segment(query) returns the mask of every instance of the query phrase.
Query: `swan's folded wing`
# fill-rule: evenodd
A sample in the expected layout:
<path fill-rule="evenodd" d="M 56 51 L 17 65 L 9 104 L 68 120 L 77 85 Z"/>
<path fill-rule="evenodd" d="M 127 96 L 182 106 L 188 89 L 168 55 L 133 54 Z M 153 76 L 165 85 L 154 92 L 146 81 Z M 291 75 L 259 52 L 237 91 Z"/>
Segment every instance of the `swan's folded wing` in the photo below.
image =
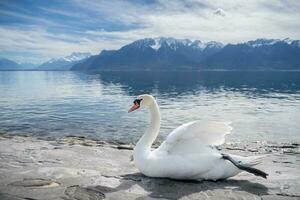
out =
<path fill-rule="evenodd" d="M 199 151 L 204 148 L 210 145 L 220 145 L 224 143 L 225 139 L 225 135 L 230 133 L 232 129 L 229 123 L 224 122 L 204 121 L 194 121 L 182 125 L 177 128 L 170 133 L 161 147 L 160 150 L 166 151 L 170 153 L 171 151 L 175 151 L 179 149 L 186 151 L 190 149 L 189 151 Z"/>

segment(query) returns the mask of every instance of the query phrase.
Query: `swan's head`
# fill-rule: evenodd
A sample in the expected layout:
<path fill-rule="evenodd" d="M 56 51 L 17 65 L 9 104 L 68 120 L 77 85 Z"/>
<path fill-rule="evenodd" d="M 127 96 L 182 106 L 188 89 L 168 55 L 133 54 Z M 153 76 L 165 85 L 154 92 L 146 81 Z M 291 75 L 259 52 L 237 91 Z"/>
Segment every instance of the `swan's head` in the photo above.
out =
<path fill-rule="evenodd" d="M 129 112 L 131 112 L 140 108 L 141 107 L 150 107 L 155 102 L 155 98 L 151 95 L 145 94 L 141 95 L 140 95 L 134 100 L 133 105 L 128 111 Z"/>

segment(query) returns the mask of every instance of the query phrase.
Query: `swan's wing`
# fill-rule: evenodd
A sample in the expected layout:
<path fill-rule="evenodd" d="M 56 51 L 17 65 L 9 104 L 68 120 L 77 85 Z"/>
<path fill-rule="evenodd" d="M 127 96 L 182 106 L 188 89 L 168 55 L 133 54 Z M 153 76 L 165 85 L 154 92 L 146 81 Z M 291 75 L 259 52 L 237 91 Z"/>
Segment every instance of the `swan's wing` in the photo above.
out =
<path fill-rule="evenodd" d="M 183 152 L 188 153 L 196 152 L 200 153 L 202 151 L 208 151 L 204 149 L 206 149 L 211 145 L 220 145 L 224 143 L 225 139 L 225 135 L 230 133 L 232 129 L 229 123 L 224 122 L 204 121 L 194 121 L 182 125 L 177 128 L 170 133 L 164 142 L 158 150 L 170 153 L 175 152 Z"/>
<path fill-rule="evenodd" d="M 166 142 L 171 143 L 176 143 L 182 140 L 199 139 L 200 139 L 203 144 L 210 145 L 220 145 L 224 143 L 225 139 L 225 135 L 230 133 L 232 129 L 232 128 L 229 123 L 224 122 L 206 121 L 194 121 L 182 125 L 177 128 L 170 133 L 166 139 Z"/>

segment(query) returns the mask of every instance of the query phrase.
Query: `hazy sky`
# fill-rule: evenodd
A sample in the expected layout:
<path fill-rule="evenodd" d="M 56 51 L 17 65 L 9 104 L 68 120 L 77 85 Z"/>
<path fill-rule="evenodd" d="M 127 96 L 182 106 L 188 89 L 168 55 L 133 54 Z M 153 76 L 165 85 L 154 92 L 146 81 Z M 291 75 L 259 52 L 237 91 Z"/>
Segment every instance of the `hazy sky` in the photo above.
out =
<path fill-rule="evenodd" d="M 20 62 L 31 62 L 38 63 L 54 57 L 66 56 L 74 51 L 97 53 L 104 49 L 118 49 L 123 45 L 140 38 L 162 36 L 180 38 L 198 39 L 204 41 L 209 41 L 213 40 L 225 43 L 236 43 L 259 38 L 272 38 L 283 39 L 288 37 L 292 39 L 300 39 L 300 0 L 181 0 L 156 0 L 135 0 L 129 1 L 107 0 L 53 0 L 49 1 L 43 0 L 0 0 L 0 56 Z"/>

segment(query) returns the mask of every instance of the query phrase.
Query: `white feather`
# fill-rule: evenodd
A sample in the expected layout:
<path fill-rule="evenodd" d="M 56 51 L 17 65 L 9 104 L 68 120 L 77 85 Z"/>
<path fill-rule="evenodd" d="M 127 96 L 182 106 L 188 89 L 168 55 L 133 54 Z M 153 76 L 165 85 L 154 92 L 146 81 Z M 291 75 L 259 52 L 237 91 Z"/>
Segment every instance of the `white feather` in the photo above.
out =
<path fill-rule="evenodd" d="M 149 108 L 151 116 L 151 123 L 149 128 L 136 145 L 134 149 L 134 162 L 138 169 L 145 175 L 153 177 L 165 177 L 177 179 L 186 179 L 201 180 L 205 179 L 214 180 L 227 178 L 235 175 L 242 171 L 237 168 L 237 167 L 227 160 L 224 160 L 220 152 L 212 146 L 216 145 L 220 145 L 224 143 L 226 134 L 230 133 L 232 129 L 228 122 L 198 121 L 190 122 L 179 127 L 172 131 L 160 147 L 155 150 L 151 151 L 151 145 L 159 133 L 160 123 L 160 114 L 158 106 L 154 98 L 150 95 L 141 95 L 137 98 L 142 99 L 141 106 L 145 106 Z M 258 157 L 248 158 L 231 155 L 237 160 L 249 165 L 256 165 L 261 159 Z"/>

